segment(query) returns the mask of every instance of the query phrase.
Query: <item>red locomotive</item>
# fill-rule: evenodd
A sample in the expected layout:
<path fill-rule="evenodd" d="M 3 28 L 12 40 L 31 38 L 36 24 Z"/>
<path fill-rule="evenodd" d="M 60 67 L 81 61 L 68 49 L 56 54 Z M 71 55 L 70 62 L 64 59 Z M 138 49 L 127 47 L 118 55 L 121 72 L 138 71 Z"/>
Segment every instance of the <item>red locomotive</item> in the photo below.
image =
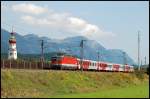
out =
<path fill-rule="evenodd" d="M 51 68 L 54 69 L 68 69 L 77 70 L 81 69 L 81 65 L 84 71 L 85 70 L 89 70 L 104 71 L 108 71 L 123 72 L 133 72 L 134 70 L 133 66 L 118 64 L 111 63 L 99 61 L 85 60 L 84 58 L 81 62 L 81 59 L 71 56 L 65 55 L 60 55 L 58 56 L 52 57 L 51 60 Z"/>

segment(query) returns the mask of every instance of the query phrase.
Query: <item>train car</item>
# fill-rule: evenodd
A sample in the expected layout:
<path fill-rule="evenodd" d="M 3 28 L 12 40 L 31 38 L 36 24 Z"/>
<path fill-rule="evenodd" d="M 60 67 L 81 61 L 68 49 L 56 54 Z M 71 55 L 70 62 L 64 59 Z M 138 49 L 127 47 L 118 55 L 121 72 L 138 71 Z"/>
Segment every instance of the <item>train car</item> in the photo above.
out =
<path fill-rule="evenodd" d="M 61 62 L 62 56 L 55 56 L 51 58 L 51 69 L 60 69 L 61 67 Z"/>
<path fill-rule="evenodd" d="M 78 61 L 76 57 L 63 55 L 62 56 L 58 56 L 52 57 L 51 62 L 51 68 L 54 69 L 78 69 L 78 63 L 79 65 Z"/>
<path fill-rule="evenodd" d="M 97 70 L 97 62 L 95 61 L 87 60 L 90 62 L 88 70 Z"/>
<path fill-rule="evenodd" d="M 120 64 L 113 64 L 113 66 L 112 71 L 117 72 L 119 72 Z"/>
<path fill-rule="evenodd" d="M 134 72 L 134 66 L 130 66 L 130 68 L 129 72 Z"/>
<path fill-rule="evenodd" d="M 98 65 L 98 70 L 103 71 L 107 71 L 108 64 L 103 62 L 99 62 Z"/>
<path fill-rule="evenodd" d="M 108 66 L 107 66 L 106 70 L 109 71 L 113 71 L 113 64 L 111 63 L 107 63 Z"/>
<path fill-rule="evenodd" d="M 89 70 L 89 67 L 91 63 L 89 60 L 83 60 L 83 70 Z"/>
<path fill-rule="evenodd" d="M 126 64 L 125 66 L 124 64 L 124 72 L 129 72 L 130 70 L 130 66 Z"/>
<path fill-rule="evenodd" d="M 124 65 L 120 64 L 120 66 L 119 71 L 122 72 L 124 71 Z"/>
<path fill-rule="evenodd" d="M 134 71 L 134 67 L 132 66 L 119 64 L 111 63 L 99 61 L 98 63 L 98 61 L 88 60 L 83 59 L 83 60 L 80 59 L 72 56 L 63 55 L 59 56 L 56 56 L 51 58 L 51 68 L 54 69 L 69 69 L 80 70 L 82 65 L 83 70 L 89 70 L 102 71 L 106 71 L 121 72 L 132 72 Z"/>

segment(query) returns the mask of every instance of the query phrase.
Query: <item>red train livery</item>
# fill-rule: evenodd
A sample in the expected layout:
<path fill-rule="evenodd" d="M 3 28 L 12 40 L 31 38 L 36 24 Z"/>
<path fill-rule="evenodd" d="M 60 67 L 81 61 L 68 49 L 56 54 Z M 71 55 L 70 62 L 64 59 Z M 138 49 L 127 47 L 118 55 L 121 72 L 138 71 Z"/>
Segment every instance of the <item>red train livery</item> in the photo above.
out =
<path fill-rule="evenodd" d="M 56 56 L 51 58 L 51 67 L 49 68 L 56 69 L 70 69 L 77 70 L 81 69 L 81 66 L 83 67 L 83 70 L 89 70 L 104 71 L 108 71 L 123 72 L 133 72 L 134 70 L 133 66 L 130 66 L 126 64 L 127 65 L 117 64 L 111 63 L 99 61 L 85 60 L 85 58 L 82 62 L 81 59 L 71 56 L 63 55 L 59 56 Z M 82 65 L 80 64 L 84 64 Z"/>

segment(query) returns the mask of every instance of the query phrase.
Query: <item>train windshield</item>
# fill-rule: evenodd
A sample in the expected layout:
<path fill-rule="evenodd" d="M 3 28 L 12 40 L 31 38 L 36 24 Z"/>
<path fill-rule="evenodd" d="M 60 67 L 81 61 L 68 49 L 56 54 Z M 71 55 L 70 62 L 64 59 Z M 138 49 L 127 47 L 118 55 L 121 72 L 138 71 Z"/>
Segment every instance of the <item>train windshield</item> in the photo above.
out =
<path fill-rule="evenodd" d="M 60 60 L 62 57 L 57 57 L 59 56 L 55 57 L 57 56 L 51 58 L 52 61 Z"/>

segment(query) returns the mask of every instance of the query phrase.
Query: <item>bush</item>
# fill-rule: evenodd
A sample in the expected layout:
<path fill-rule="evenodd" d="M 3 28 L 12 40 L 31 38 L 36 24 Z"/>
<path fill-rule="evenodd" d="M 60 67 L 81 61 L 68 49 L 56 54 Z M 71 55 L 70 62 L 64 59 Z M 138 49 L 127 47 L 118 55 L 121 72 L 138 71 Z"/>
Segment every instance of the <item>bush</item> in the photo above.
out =
<path fill-rule="evenodd" d="M 146 73 L 142 70 L 138 71 L 140 70 L 135 70 L 135 72 L 134 72 L 137 77 L 137 78 L 142 79 L 144 79 L 144 74 Z"/>
<path fill-rule="evenodd" d="M 149 76 L 149 67 L 147 67 L 147 73 Z"/>

